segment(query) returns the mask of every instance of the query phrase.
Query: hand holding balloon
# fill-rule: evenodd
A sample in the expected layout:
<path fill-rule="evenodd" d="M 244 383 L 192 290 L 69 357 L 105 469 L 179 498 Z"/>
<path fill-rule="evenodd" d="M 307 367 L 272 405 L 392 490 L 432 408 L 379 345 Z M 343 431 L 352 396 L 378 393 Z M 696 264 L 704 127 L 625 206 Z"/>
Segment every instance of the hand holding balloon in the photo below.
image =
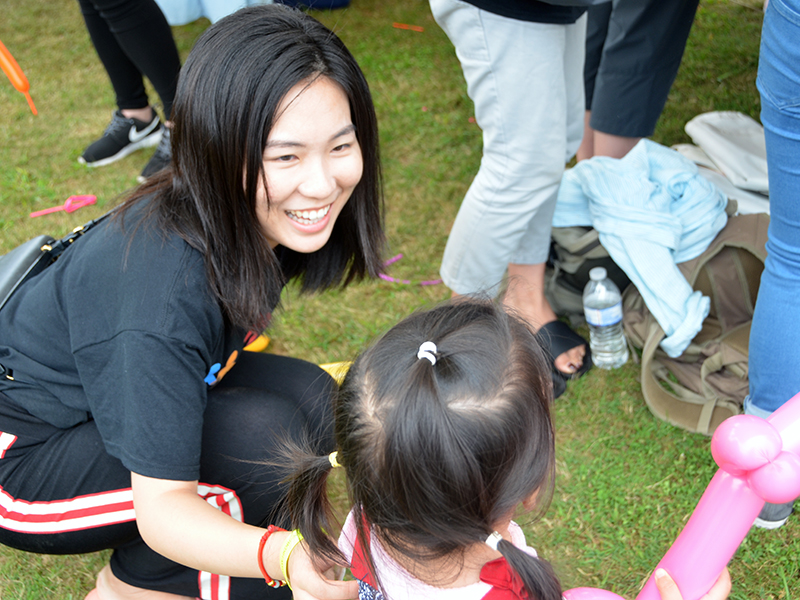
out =
<path fill-rule="evenodd" d="M 12 84 L 19 92 L 24 94 L 33 114 L 37 115 L 38 113 L 29 92 L 30 86 L 28 81 L 22 70 L 14 58 L 5 46 L 0 41 L 0 67 L 6 74 Z"/>
<path fill-rule="evenodd" d="M 664 569 L 657 569 L 655 573 L 655 582 L 661 598 L 661 600 L 684 600 L 676 583 Z M 728 570 L 725 568 L 708 594 L 704 595 L 700 600 L 725 600 L 729 595 L 731 588 L 731 582 Z"/>
<path fill-rule="evenodd" d="M 663 569 L 659 568 L 654 572 L 655 583 L 661 600 L 685 600 L 682 595 L 677 585 L 670 575 Z M 564 599 L 569 600 L 625 600 L 620 596 L 609 591 L 593 588 L 576 588 L 564 592 Z M 726 567 L 719 576 L 716 582 L 705 596 L 698 600 L 725 600 L 729 595 L 731 588 L 731 579 Z"/>

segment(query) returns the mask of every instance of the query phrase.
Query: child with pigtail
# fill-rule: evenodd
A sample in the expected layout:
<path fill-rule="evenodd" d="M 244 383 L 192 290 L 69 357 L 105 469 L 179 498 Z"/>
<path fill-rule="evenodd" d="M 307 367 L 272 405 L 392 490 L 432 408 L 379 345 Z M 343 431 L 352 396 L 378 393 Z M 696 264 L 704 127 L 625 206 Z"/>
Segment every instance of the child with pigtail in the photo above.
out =
<path fill-rule="evenodd" d="M 304 538 L 313 557 L 348 566 L 360 584 L 360 600 L 465 600 L 562 599 L 561 586 L 550 565 L 526 545 L 524 534 L 512 518 L 521 506 L 528 512 L 547 505 L 554 482 L 554 432 L 549 409 L 552 398 L 550 371 L 545 358 L 528 325 L 491 303 L 471 300 L 447 304 L 407 317 L 356 359 L 343 383 L 334 405 L 336 453 L 321 457 L 293 449 L 294 470 L 289 479 L 287 510 L 298 531 L 297 540 Z M 333 467 L 344 467 L 351 509 L 336 545 L 327 532 L 338 531 L 327 495 L 327 477 Z M 723 584 L 710 598 L 720 600 L 728 594 Z M 663 598 L 679 599 L 677 591 Z"/>

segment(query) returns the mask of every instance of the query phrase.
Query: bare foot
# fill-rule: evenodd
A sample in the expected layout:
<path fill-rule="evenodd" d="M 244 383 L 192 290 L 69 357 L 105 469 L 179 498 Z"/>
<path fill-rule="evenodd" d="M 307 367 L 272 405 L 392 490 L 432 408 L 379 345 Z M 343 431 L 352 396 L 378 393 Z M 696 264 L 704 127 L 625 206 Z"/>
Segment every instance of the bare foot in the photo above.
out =
<path fill-rule="evenodd" d="M 153 591 L 135 587 L 121 581 L 114 575 L 109 565 L 106 565 L 99 573 L 97 579 L 97 587 L 86 596 L 85 600 L 195 600 L 194 598 L 162 592 Z"/>
<path fill-rule="evenodd" d="M 544 295 L 544 279 L 545 265 L 518 265 L 510 264 L 508 268 L 509 280 L 508 288 L 503 300 L 504 305 L 526 320 L 536 332 L 544 325 L 558 319 Z M 557 369 L 566 375 L 573 375 L 582 367 L 586 349 L 585 345 L 579 345 L 555 357 L 554 364 Z"/>

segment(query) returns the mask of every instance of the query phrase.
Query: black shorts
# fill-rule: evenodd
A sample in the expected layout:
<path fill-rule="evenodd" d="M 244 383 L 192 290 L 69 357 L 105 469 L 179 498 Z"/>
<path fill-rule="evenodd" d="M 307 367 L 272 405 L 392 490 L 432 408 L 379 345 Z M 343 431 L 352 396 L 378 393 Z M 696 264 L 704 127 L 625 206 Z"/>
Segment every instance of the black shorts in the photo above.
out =
<path fill-rule="evenodd" d="M 590 125 L 596 131 L 624 137 L 646 137 L 651 136 L 665 104 L 679 67 L 698 4 L 698 0 L 614 0 L 590 8 L 588 12 L 586 55 L 584 74 L 587 110 L 592 110 Z"/>

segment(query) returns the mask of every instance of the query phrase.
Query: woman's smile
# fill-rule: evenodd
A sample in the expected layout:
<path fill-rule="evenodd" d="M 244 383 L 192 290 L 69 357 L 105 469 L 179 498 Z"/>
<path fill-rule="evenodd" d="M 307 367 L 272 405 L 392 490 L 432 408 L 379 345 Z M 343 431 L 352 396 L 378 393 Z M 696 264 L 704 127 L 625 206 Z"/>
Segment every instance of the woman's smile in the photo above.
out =
<path fill-rule="evenodd" d="M 332 205 L 328 205 L 317 210 L 304 210 L 300 211 L 294 210 L 289 210 L 285 211 L 289 218 L 299 224 L 305 226 L 313 226 L 318 224 L 324 220 L 328 215 Z"/>

